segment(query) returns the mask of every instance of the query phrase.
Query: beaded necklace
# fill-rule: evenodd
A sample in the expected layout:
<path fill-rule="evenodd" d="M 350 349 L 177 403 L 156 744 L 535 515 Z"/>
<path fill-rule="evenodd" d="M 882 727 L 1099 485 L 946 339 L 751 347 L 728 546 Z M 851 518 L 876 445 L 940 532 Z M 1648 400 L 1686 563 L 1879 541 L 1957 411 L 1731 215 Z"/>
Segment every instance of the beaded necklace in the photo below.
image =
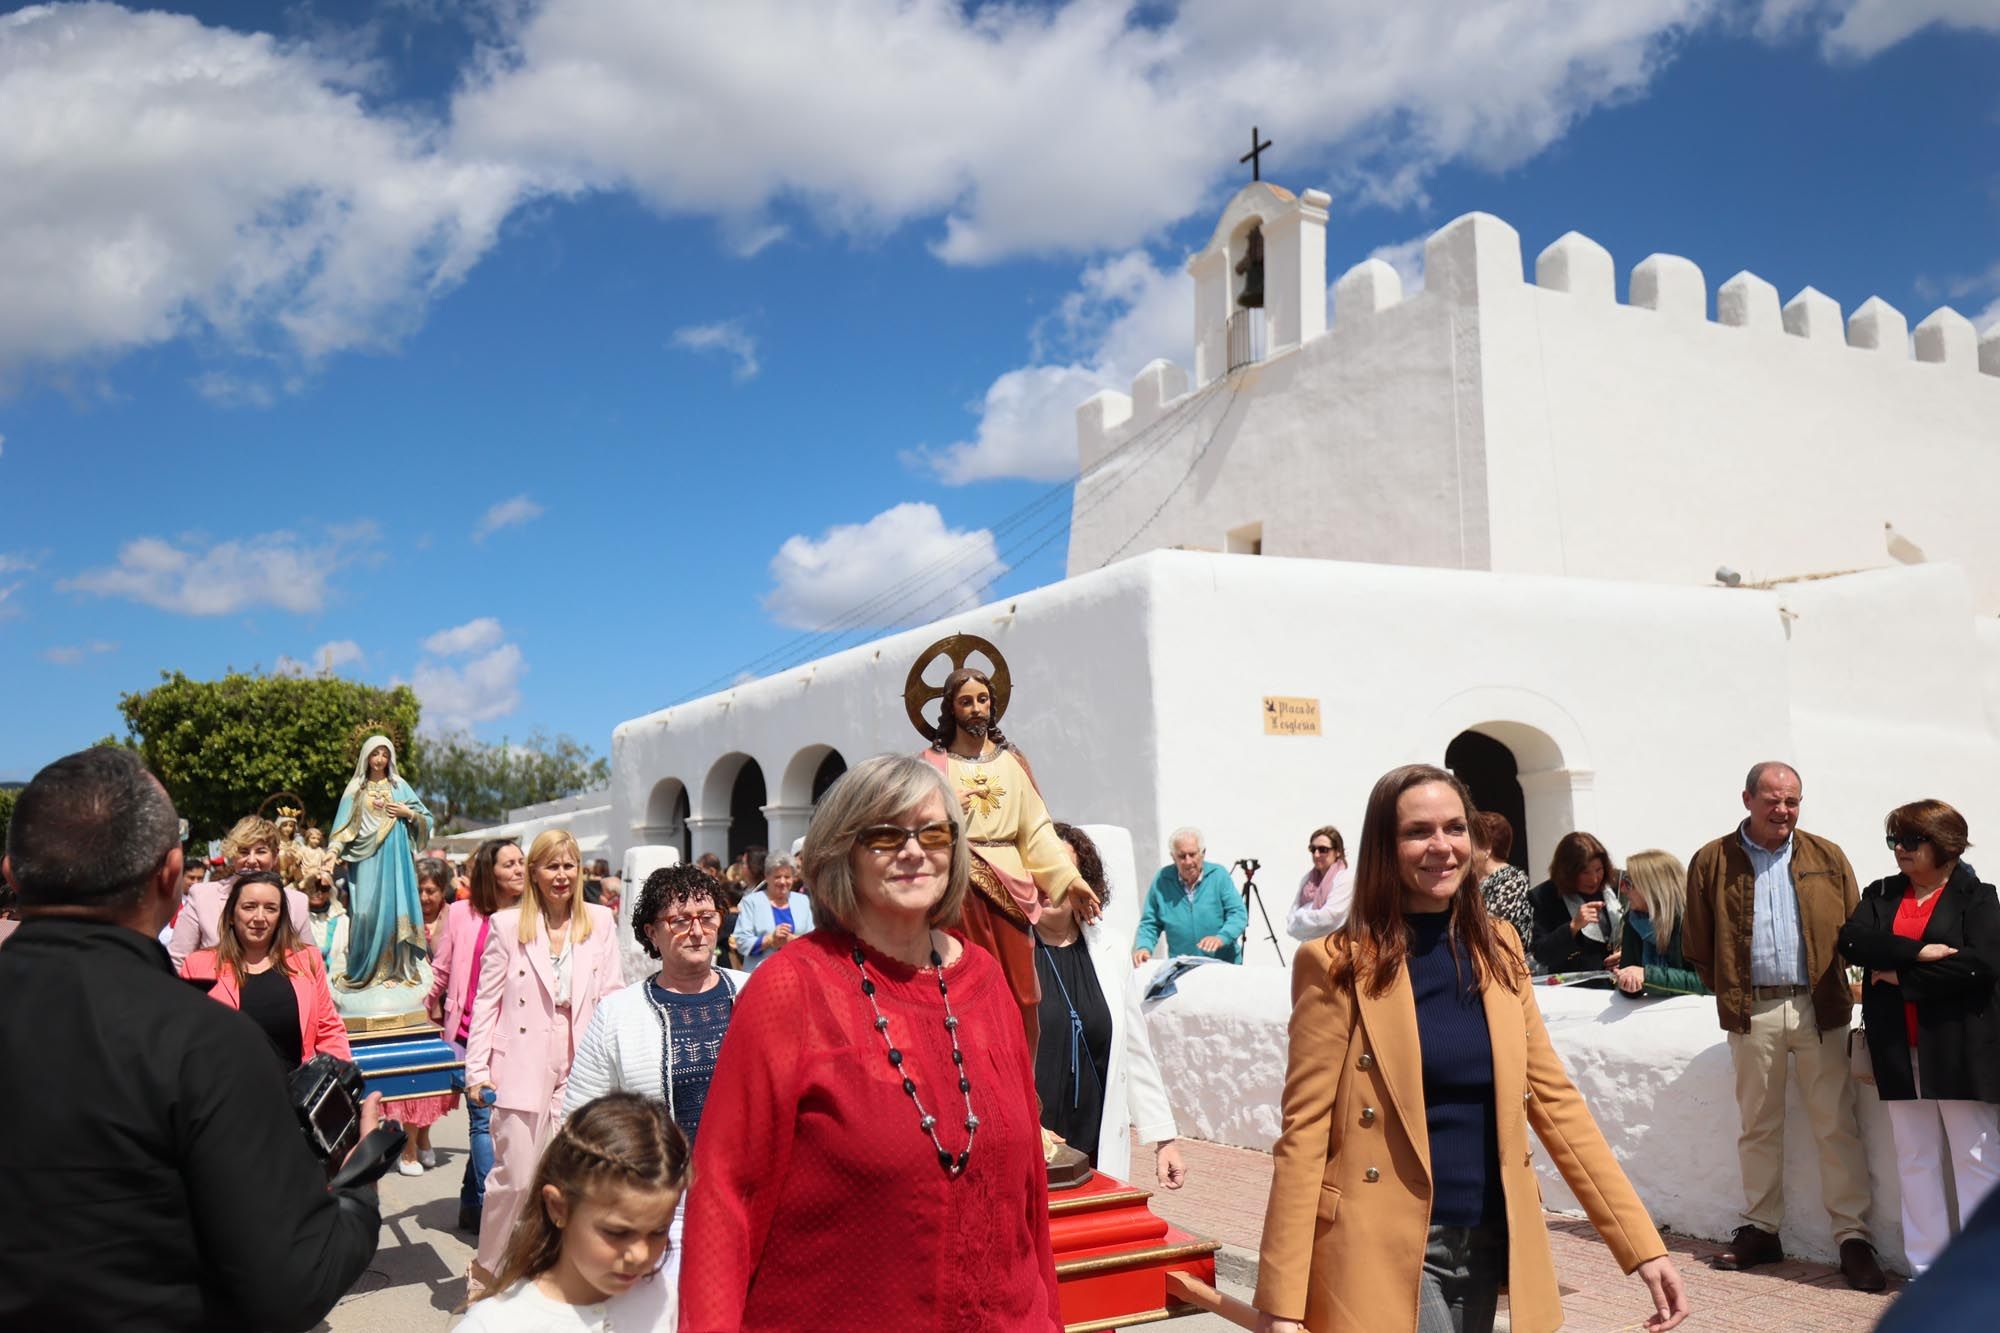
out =
<path fill-rule="evenodd" d="M 951 1178 L 955 1178 L 965 1170 L 975 1134 L 980 1122 L 973 1110 L 970 1081 L 965 1071 L 963 1055 L 957 1037 L 958 1021 L 950 1007 L 942 959 L 934 945 L 930 953 L 931 967 L 936 971 L 938 987 L 945 1009 L 944 1025 L 950 1039 L 953 1062 L 958 1071 L 958 1089 L 964 1095 L 967 1114 L 964 1123 L 968 1135 L 965 1148 L 955 1156 L 941 1144 L 936 1131 L 937 1117 L 926 1110 L 913 1080 L 904 1068 L 904 1057 L 887 1033 L 888 1019 L 880 1010 L 876 997 L 876 984 L 869 976 L 864 952 L 858 942 L 851 953 L 861 977 L 861 987 L 874 1013 L 874 1029 L 883 1035 L 890 1064 L 901 1077 L 903 1089 L 918 1110 L 920 1129 L 928 1135 L 936 1151 L 940 1164 Z"/>

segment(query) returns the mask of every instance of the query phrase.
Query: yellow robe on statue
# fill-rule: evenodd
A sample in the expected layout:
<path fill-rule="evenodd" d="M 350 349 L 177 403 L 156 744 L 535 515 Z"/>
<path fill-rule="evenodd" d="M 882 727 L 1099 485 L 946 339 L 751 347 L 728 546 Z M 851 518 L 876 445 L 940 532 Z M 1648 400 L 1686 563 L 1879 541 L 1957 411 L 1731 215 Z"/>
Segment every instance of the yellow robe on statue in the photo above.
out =
<path fill-rule="evenodd" d="M 1013 751 L 1002 748 L 983 760 L 969 760 L 947 753 L 946 780 L 960 803 L 972 851 L 992 867 L 1031 923 L 1040 916 L 1037 889 L 1056 903 L 1081 879 L 1029 774 Z"/>

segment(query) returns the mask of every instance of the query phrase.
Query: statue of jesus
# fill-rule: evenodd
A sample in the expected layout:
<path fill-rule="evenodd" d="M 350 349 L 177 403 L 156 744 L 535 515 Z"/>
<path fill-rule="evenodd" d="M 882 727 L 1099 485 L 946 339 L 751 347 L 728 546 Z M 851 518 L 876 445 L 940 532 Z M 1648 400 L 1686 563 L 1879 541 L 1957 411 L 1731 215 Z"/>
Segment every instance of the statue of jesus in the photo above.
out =
<path fill-rule="evenodd" d="M 1012 746 L 997 726 L 1007 701 L 986 672 L 960 665 L 944 682 L 938 720 L 923 756 L 940 770 L 959 802 L 971 854 L 971 892 L 966 895 L 962 928 L 967 938 L 998 958 L 1020 1010 L 1030 1052 L 1036 1047 L 1040 993 L 1031 930 L 1044 894 L 1053 903 L 1075 894 L 1080 917 L 1090 921 L 1100 912 L 1098 901 L 1073 864 L 1047 810 L 1024 755 Z M 997 649 L 976 639 L 975 650 L 997 659 Z M 926 653 L 920 668 L 942 648 L 957 646 L 949 639 Z"/>

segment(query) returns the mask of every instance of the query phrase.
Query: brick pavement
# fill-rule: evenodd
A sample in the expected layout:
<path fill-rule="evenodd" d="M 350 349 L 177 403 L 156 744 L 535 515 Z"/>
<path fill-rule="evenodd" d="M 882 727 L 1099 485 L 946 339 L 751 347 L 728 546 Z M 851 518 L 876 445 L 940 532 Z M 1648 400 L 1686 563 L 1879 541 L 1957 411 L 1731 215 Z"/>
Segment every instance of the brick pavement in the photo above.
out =
<path fill-rule="evenodd" d="M 1796 1260 L 1739 1274 L 1714 1270 L 1709 1263 L 1722 1244 L 1670 1234 L 1665 1236 L 1676 1265 L 1687 1284 L 1692 1313 L 1688 1328 L 1747 1333 L 1849 1333 L 1873 1329 L 1900 1284 L 1893 1277 L 1890 1293 L 1871 1295 L 1849 1290 L 1836 1269 Z M 1272 1166 L 1268 1154 L 1188 1140 L 1180 1141 L 1190 1176 L 1181 1192 L 1155 1191 L 1155 1210 L 1181 1228 L 1255 1256 Z M 1565 1329 L 1585 1333 L 1640 1328 L 1650 1309 L 1641 1283 L 1621 1273 L 1588 1222 L 1550 1214 L 1549 1233 L 1566 1312 Z M 1149 1150 L 1135 1147 L 1134 1176 L 1149 1177 L 1152 1157 Z"/>

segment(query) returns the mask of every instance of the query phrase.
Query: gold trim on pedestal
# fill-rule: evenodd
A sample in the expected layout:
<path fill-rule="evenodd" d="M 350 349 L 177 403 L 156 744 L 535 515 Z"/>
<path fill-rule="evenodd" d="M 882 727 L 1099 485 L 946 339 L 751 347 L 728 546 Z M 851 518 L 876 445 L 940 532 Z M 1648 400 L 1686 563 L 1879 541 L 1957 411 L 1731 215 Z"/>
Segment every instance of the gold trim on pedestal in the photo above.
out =
<path fill-rule="evenodd" d="M 421 1010 L 395 1015 L 384 1015 L 343 1017 L 342 1022 L 350 1034 L 377 1035 L 406 1033 L 416 1034 L 435 1033 L 441 1035 L 441 1029 L 430 1021 Z"/>
<path fill-rule="evenodd" d="M 1201 1313 L 1191 1306 L 1178 1311 L 1162 1308 L 1108 1318 L 1064 1325 L 1065 1333 L 1109 1333 L 1114 1330 L 1126 1327 L 1159 1322 L 1180 1316 Z"/>
<path fill-rule="evenodd" d="M 1218 1242 L 1198 1241 L 1184 1244 L 1155 1247 L 1151 1249 L 1058 1262 L 1055 1267 L 1058 1277 L 1080 1276 L 1184 1260 L 1209 1258 L 1220 1248 Z"/>
<path fill-rule="evenodd" d="M 1098 1211 L 1146 1201 L 1153 1195 L 1150 1191 L 1134 1188 L 1124 1190 L 1077 1197 L 1050 1198 L 1049 1212 L 1052 1217 L 1078 1212 Z"/>

